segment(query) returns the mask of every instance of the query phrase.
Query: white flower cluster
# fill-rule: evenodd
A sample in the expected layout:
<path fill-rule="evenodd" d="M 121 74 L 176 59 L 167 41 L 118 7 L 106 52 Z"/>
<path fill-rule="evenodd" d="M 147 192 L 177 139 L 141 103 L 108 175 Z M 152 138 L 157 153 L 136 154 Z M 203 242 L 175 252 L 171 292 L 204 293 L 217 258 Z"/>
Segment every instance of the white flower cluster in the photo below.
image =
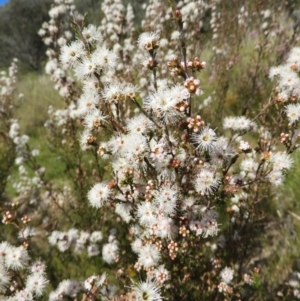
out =
<path fill-rule="evenodd" d="M 276 88 L 278 100 L 282 102 L 286 102 L 289 100 L 295 100 L 299 101 L 300 97 L 300 80 L 298 75 L 300 68 L 300 47 L 294 47 L 289 54 L 288 59 L 287 57 L 286 63 L 276 67 L 273 67 L 270 69 L 269 76 L 272 79 L 277 78 L 277 86 Z M 298 110 L 294 108 L 299 104 L 292 106 L 288 104 L 286 108 L 288 117 L 291 123 L 295 122 L 299 119 L 299 115 L 297 115 Z"/>
<path fill-rule="evenodd" d="M 17 66 L 18 60 L 14 59 L 10 66 L 8 70 L 8 72 L 2 71 L 0 73 L 0 104 L 1 112 L 4 112 L 3 106 L 9 101 L 15 89 L 16 81 L 16 76 L 18 71 L 18 67 Z"/>
<path fill-rule="evenodd" d="M 74 252 L 79 254 L 86 250 L 89 257 L 96 256 L 100 253 L 99 244 L 102 240 L 103 236 L 101 231 L 95 231 L 90 233 L 72 228 L 65 232 L 57 231 L 53 231 L 48 238 L 50 244 L 57 247 L 62 253 L 68 250 L 73 246 L 74 248 Z"/>
<path fill-rule="evenodd" d="M 44 293 L 45 288 L 48 282 L 45 272 L 45 265 L 41 261 L 37 261 L 28 267 L 28 265 L 30 258 L 27 250 L 23 246 L 15 247 L 6 242 L 0 242 L 0 295 L 2 298 L 2 293 L 6 293 L 7 290 L 11 291 L 12 295 L 11 297 L 5 297 L 0 300 L 13 301 L 22 300 L 31 301 L 40 296 Z M 26 278 L 26 281 L 24 281 L 24 287 L 21 291 L 19 288 L 15 290 L 12 284 L 14 279 L 14 273 L 11 273 L 11 270 L 16 271 L 25 270 L 25 268 L 28 268 L 29 273 Z"/>
<path fill-rule="evenodd" d="M 234 270 L 228 267 L 226 267 L 221 271 L 220 275 L 222 280 L 218 286 L 219 292 L 223 293 L 227 293 L 231 291 L 232 290 L 230 286 L 229 285 L 233 279 L 234 274 Z"/>
<path fill-rule="evenodd" d="M 57 58 L 60 48 L 68 43 L 72 37 L 72 33 L 68 29 L 68 22 L 62 22 L 62 19 L 69 18 L 73 15 L 79 21 L 84 18 L 77 12 L 72 0 L 63 0 L 61 1 L 55 1 L 54 5 L 49 12 L 50 19 L 49 22 L 44 22 L 41 28 L 38 33 L 42 38 L 44 42 L 48 47 L 46 54 L 48 57 L 48 61 L 45 67 L 45 70 L 47 74 L 51 75 L 51 80 L 55 82 L 55 87 L 59 92 L 62 97 L 69 97 L 71 92 L 70 90 L 73 82 L 72 78 L 67 75 L 65 71 L 65 66 L 63 66 Z M 73 56 L 77 57 L 76 56 L 80 48 L 75 48 L 76 51 Z"/>
<path fill-rule="evenodd" d="M 16 154 L 17 156 L 15 162 L 18 166 L 18 170 L 19 176 L 12 184 L 13 187 L 19 195 L 26 195 L 31 193 L 33 199 L 34 190 L 43 187 L 44 183 L 42 177 L 46 169 L 43 167 L 36 168 L 34 176 L 29 176 L 28 172 L 26 168 L 26 163 L 31 160 L 34 160 L 34 157 L 38 156 L 39 152 L 37 149 L 31 150 L 27 144 L 29 140 L 29 136 L 25 135 L 20 136 L 19 131 L 20 128 L 17 119 L 12 119 L 9 134 L 10 138 L 12 139 L 15 145 Z"/>
<path fill-rule="evenodd" d="M 171 279 L 170 273 L 164 264 L 164 260 L 174 260 L 180 252 L 184 253 L 177 242 L 182 238 L 207 239 L 218 236 L 220 231 L 218 221 L 219 214 L 217 206 L 220 200 L 232 199 L 231 209 L 233 216 L 241 213 L 242 220 L 250 214 L 245 205 L 249 199 L 247 193 L 257 183 L 270 183 L 276 187 L 283 182 L 285 172 L 292 167 L 293 163 L 288 151 L 277 151 L 273 138 L 266 128 L 259 125 L 259 118 L 251 119 L 245 116 L 227 117 L 223 120 L 224 137 L 219 135 L 220 129 L 214 129 L 199 116 L 193 117 L 191 98 L 201 95 L 200 81 L 193 75 L 206 66 L 197 58 L 188 60 L 190 48 L 186 56 L 179 60 L 174 55 L 176 48 L 164 47 L 176 42 L 161 36 L 160 26 L 171 17 L 172 9 L 163 10 L 159 1 L 151 0 L 146 8 L 146 17 L 142 25 L 149 30 L 142 33 L 136 42 L 132 44 L 132 13 L 129 5 L 125 15 L 125 8 L 119 0 L 105 0 L 102 5 L 105 16 L 100 26 L 77 27 L 78 32 L 77 39 L 71 43 L 68 34 L 60 42 L 60 57 L 55 57 L 55 50 L 48 50 L 50 60 L 46 67 L 61 94 L 67 100 L 68 108 L 56 111 L 50 109 L 53 123 L 47 122 L 49 129 L 55 124 L 63 127 L 62 134 L 67 131 L 68 121 L 77 119 L 84 128 L 80 137 L 80 149 L 90 151 L 100 160 L 106 160 L 105 175 L 95 177 L 95 182 L 87 193 L 88 204 L 96 210 L 113 210 L 119 215 L 118 222 L 124 223 L 129 231 L 132 251 L 136 254 L 134 268 L 147 274 L 147 281 L 134 285 L 130 294 L 138 300 L 161 300 L 160 286 Z M 74 246 L 74 251 L 80 253 L 86 248 L 89 256 L 100 255 L 98 242 L 102 240 L 102 233 L 98 231 L 91 233 L 75 229 L 71 229 L 67 232 L 53 231 L 48 242 L 63 252 Z M 202 13 L 212 7 L 211 25 L 213 30 L 213 40 L 218 40 L 221 16 L 217 10 L 217 0 L 208 5 L 205 1 L 180 1 L 181 12 L 174 12 L 180 26 L 187 30 L 191 26 L 197 31 L 202 25 L 196 11 L 199 7 Z M 118 233 L 114 233 L 102 247 L 102 260 L 108 264 L 115 264 L 123 259 L 125 253 L 117 239 Z M 297 97 L 298 67 L 292 50 L 294 75 L 279 74 L 278 94 L 287 93 L 288 98 Z M 65 295 L 73 298 L 83 289 L 83 284 L 72 280 L 64 280 L 50 296 L 50 300 L 61 300 Z M 68 1 L 61 0 L 58 7 L 51 12 L 52 21 L 43 28 L 51 33 L 55 32 L 54 24 L 57 17 L 74 9 Z M 234 271 L 230 268 L 224 268 L 220 275 L 222 280 L 218 288 L 221 293 L 228 293 L 233 289 L 228 285 L 233 281 Z M 172 81 L 161 78 L 166 72 L 163 67 L 159 69 L 157 56 L 162 48 L 162 60 L 171 60 L 168 66 L 173 76 Z M 284 108 L 291 124 L 298 122 L 298 105 L 290 104 Z M 73 72 L 82 87 L 82 94 L 72 89 L 75 81 L 67 76 L 67 67 Z M 238 20 L 241 27 L 246 27 L 248 14 L 246 8 L 242 6 Z M 251 147 L 247 135 L 254 133 L 260 138 L 258 148 Z M 98 278 L 91 276 L 84 285 L 85 289 L 90 290 Z M 146 68 L 152 72 L 152 84 L 142 75 Z M 182 32 L 178 31 L 171 35 L 182 40 Z M 137 78 L 144 89 L 137 87 L 133 79 Z M 215 53 L 224 54 L 225 50 L 214 48 Z M 132 64 L 126 69 L 125 63 L 131 60 Z M 51 41 L 45 37 L 44 42 L 51 45 Z M 122 27 L 125 19 L 129 26 Z M 145 68 L 138 68 L 144 56 L 142 64 Z M 18 133 L 17 125 L 12 133 Z M 189 36 L 196 32 L 191 29 Z"/>
<path fill-rule="evenodd" d="M 108 286 L 106 272 L 101 275 L 94 275 L 89 277 L 83 281 L 78 281 L 67 279 L 69 280 L 64 280 L 60 282 L 56 290 L 51 292 L 49 296 L 49 301 L 63 301 L 67 297 L 76 298 L 77 294 L 81 292 L 87 294 L 93 294 L 93 289 L 100 289 L 101 293 L 104 295 L 110 294 L 108 295 L 112 297 L 115 293 L 116 290 L 114 286 Z"/>

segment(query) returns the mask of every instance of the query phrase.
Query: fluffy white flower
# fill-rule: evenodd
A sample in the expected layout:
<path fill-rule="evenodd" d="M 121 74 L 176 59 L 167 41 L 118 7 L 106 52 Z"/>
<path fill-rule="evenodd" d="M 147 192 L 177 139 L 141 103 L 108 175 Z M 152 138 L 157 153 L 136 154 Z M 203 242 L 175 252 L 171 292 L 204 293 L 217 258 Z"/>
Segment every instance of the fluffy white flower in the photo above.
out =
<path fill-rule="evenodd" d="M 34 300 L 34 296 L 33 296 L 32 292 L 26 289 L 24 289 L 22 290 L 17 292 L 12 300 L 25 301 L 32 301 Z"/>
<path fill-rule="evenodd" d="M 247 158 L 243 160 L 240 165 L 241 170 L 249 173 L 252 173 L 256 171 L 258 167 L 258 163 L 253 160 L 255 159 L 251 158 Z"/>
<path fill-rule="evenodd" d="M 257 128 L 257 126 L 255 122 L 253 122 L 249 119 L 244 116 L 239 116 L 241 117 L 228 117 L 224 118 L 223 123 L 223 128 L 226 129 L 231 129 L 235 131 L 251 131 L 249 130 L 255 131 Z"/>
<path fill-rule="evenodd" d="M 98 183 L 94 185 L 90 191 L 89 191 L 87 196 L 89 201 L 92 206 L 98 208 L 102 207 L 104 202 L 107 201 L 111 193 L 110 189 L 109 188 L 106 183 Z"/>
<path fill-rule="evenodd" d="M 28 226 L 23 229 L 23 230 L 19 232 L 18 237 L 21 239 L 26 239 L 32 236 L 35 236 L 37 233 L 35 229 L 31 227 Z"/>
<path fill-rule="evenodd" d="M 37 260 L 37 261 L 33 263 L 30 267 L 30 269 L 29 267 L 31 273 L 40 274 L 44 274 L 45 272 L 46 267 L 44 263 L 39 260 Z"/>
<path fill-rule="evenodd" d="M 279 186 L 282 185 L 284 178 L 284 177 L 281 171 L 277 170 L 274 170 L 272 171 L 268 174 L 266 178 L 267 178 L 267 179 L 271 184 L 275 186 Z"/>
<path fill-rule="evenodd" d="M 239 149 L 240 149 L 244 151 L 246 151 L 250 149 L 250 146 L 248 142 L 246 141 L 242 141 L 244 140 L 240 141 Z"/>
<path fill-rule="evenodd" d="M 103 237 L 102 232 L 100 231 L 95 231 L 90 235 L 89 240 L 90 242 L 95 243 L 101 241 L 102 241 Z"/>
<path fill-rule="evenodd" d="M 132 288 L 134 291 L 136 295 L 137 301 L 155 301 L 162 300 L 162 297 L 160 291 L 160 286 L 155 282 L 148 278 L 147 278 L 146 282 L 141 282 Z"/>
<path fill-rule="evenodd" d="M 87 42 L 93 45 L 99 44 L 101 43 L 103 39 L 99 28 L 95 28 L 97 27 L 89 23 L 88 27 L 85 27 L 82 32 L 82 35 L 86 42 Z"/>
<path fill-rule="evenodd" d="M 139 256 L 138 261 L 140 264 L 146 268 L 153 267 L 157 265 L 160 259 L 160 253 L 156 246 L 155 246 L 151 244 L 147 244 L 147 245 L 141 247 L 141 251 L 139 252 Z"/>
<path fill-rule="evenodd" d="M 139 135 L 144 134 L 147 130 L 153 126 L 153 122 L 150 121 L 145 115 L 141 114 L 140 114 L 136 116 L 132 118 L 131 118 L 127 124 L 127 128 L 130 133 Z"/>
<path fill-rule="evenodd" d="M 93 109 L 89 111 L 84 118 L 84 122 L 86 127 L 88 130 L 97 129 L 101 127 L 106 121 L 107 116 L 104 115 L 100 110 L 96 109 Z"/>
<path fill-rule="evenodd" d="M 271 154 L 271 159 L 270 159 L 273 164 L 273 170 L 279 171 L 286 170 L 290 169 L 292 167 L 293 163 L 293 161 L 291 157 L 285 152 L 277 152 Z"/>
<path fill-rule="evenodd" d="M 9 252 L 6 254 L 5 259 L 5 266 L 14 270 L 18 270 L 25 267 L 27 265 L 29 258 L 28 252 L 24 247 L 20 246 L 21 247 L 11 247 Z"/>
<path fill-rule="evenodd" d="M 178 232 L 178 229 L 175 224 L 172 218 L 168 217 L 164 217 L 160 216 L 157 220 L 157 224 L 155 225 L 156 231 L 153 233 L 157 236 L 163 238 L 174 239 L 176 236 Z"/>
<path fill-rule="evenodd" d="M 81 41 L 74 41 L 69 45 L 65 45 L 61 48 L 61 52 L 60 59 L 62 63 L 62 64 L 66 64 L 68 66 L 72 66 L 70 67 L 77 65 L 84 56 L 85 54 L 85 50 L 83 45 Z"/>
<path fill-rule="evenodd" d="M 45 278 L 45 276 L 39 273 L 35 273 L 33 274 L 28 276 L 26 280 L 26 289 L 37 296 L 41 296 L 42 295 L 45 288 L 45 287 L 49 281 Z"/>
<path fill-rule="evenodd" d="M 185 101 L 184 97 L 188 97 L 188 91 L 186 94 L 186 88 L 182 87 L 179 88 L 184 92 L 178 94 L 178 86 L 174 86 L 173 88 L 169 89 L 161 89 L 151 94 L 146 98 L 144 102 L 144 106 L 146 110 L 151 111 L 159 118 L 163 119 L 164 122 L 169 123 L 175 123 L 184 115 L 178 110 L 177 106 L 181 101 Z"/>
<path fill-rule="evenodd" d="M 214 147 L 214 143 L 217 139 L 217 137 L 215 131 L 208 127 L 204 127 L 200 132 L 201 133 L 193 133 L 192 136 L 192 140 L 197 146 L 201 151 L 212 151 Z"/>
<path fill-rule="evenodd" d="M 82 283 L 72 280 L 63 280 L 59 285 L 56 291 L 57 293 L 57 295 L 62 295 L 62 296 L 66 295 L 71 297 L 75 297 L 77 294 L 82 288 Z M 54 300 L 56 301 L 58 299 L 51 299 L 49 295 L 49 300 Z M 58 300 L 60 300 L 59 298 Z"/>
<path fill-rule="evenodd" d="M 138 88 L 132 84 L 122 83 L 114 82 L 116 83 L 112 83 L 105 85 L 103 91 L 102 90 L 102 95 L 105 100 L 106 101 L 110 103 L 116 103 L 128 100 L 130 99 L 134 99 L 138 90 Z"/>
<path fill-rule="evenodd" d="M 92 60 L 90 58 L 84 57 L 82 61 L 77 65 L 75 67 L 75 73 L 76 77 L 80 80 L 84 80 L 90 78 L 99 72 L 99 66 Z"/>
<path fill-rule="evenodd" d="M 143 245 L 143 243 L 141 239 L 138 238 L 136 239 L 131 243 L 131 247 L 133 251 L 137 254 L 139 254 L 141 250 L 141 248 Z"/>
<path fill-rule="evenodd" d="M 96 256 L 100 254 L 99 246 L 95 244 L 91 244 L 93 245 L 89 245 L 87 249 L 88 255 L 90 257 Z"/>
<path fill-rule="evenodd" d="M 95 111 L 96 109 L 96 107 L 99 103 L 99 95 L 95 94 L 96 93 L 91 93 L 87 91 L 82 94 L 78 101 L 78 113 L 79 117 L 83 116 L 87 114 L 91 111 Z"/>
<path fill-rule="evenodd" d="M 197 192 L 203 195 L 206 194 L 210 194 L 214 192 L 218 187 L 220 183 L 220 179 L 215 175 L 215 173 L 207 169 L 202 169 L 198 175 L 197 173 L 197 176 L 195 180 L 195 188 Z"/>
<path fill-rule="evenodd" d="M 230 269 L 232 268 L 226 267 L 221 271 L 220 275 L 224 283 L 228 284 L 232 281 L 234 273 L 234 270 Z"/>
<path fill-rule="evenodd" d="M 116 241 L 112 241 L 112 242 L 105 244 L 102 249 L 102 254 L 103 260 L 109 264 L 113 263 L 115 261 L 118 254 L 118 245 Z"/>
<path fill-rule="evenodd" d="M 146 50 L 151 51 L 159 47 L 159 40 L 160 36 L 159 33 L 151 32 L 143 32 L 139 37 L 138 41 L 138 45 L 141 49 L 145 49 Z"/>
<path fill-rule="evenodd" d="M 155 203 L 160 211 L 167 215 L 171 215 L 175 210 L 178 197 L 178 190 L 175 184 L 172 186 L 168 185 L 162 187 L 157 191 L 154 192 Z"/>
<path fill-rule="evenodd" d="M 140 224 L 146 226 L 150 226 L 156 221 L 156 217 L 157 218 L 155 213 L 157 210 L 153 203 L 149 202 L 144 202 L 140 204 L 139 204 L 137 208 L 137 215 L 139 219 Z"/>
<path fill-rule="evenodd" d="M 217 221 L 218 213 L 213 210 L 209 210 L 204 213 L 204 214 L 201 221 L 191 221 L 189 225 L 190 229 L 193 231 L 195 231 L 197 236 L 198 236 L 202 235 L 203 237 L 214 236 L 218 234 L 219 230 Z"/>
<path fill-rule="evenodd" d="M 292 124 L 298 121 L 300 117 L 300 104 L 298 103 L 294 104 L 290 104 L 285 107 L 285 111 L 290 123 Z"/>
<path fill-rule="evenodd" d="M 96 72 L 100 74 L 101 72 L 111 70 L 115 70 L 116 67 L 118 62 L 118 58 L 116 54 L 108 49 L 104 47 L 99 47 L 101 48 L 97 48 L 95 52 L 91 55 L 91 60 L 92 64 L 96 67 Z"/>

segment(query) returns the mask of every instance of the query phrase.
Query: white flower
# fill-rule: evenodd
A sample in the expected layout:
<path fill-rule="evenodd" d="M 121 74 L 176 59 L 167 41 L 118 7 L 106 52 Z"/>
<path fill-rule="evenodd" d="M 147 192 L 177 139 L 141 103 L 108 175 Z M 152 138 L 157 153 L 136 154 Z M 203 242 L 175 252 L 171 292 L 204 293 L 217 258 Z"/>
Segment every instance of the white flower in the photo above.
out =
<path fill-rule="evenodd" d="M 246 141 L 242 141 L 244 140 L 240 141 L 239 149 L 243 150 L 244 151 L 251 149 L 250 148 L 250 146 L 248 142 Z"/>
<path fill-rule="evenodd" d="M 60 59 L 62 63 L 72 67 L 73 66 L 77 65 L 84 56 L 85 54 L 85 50 L 83 45 L 81 41 L 74 41 L 69 45 L 65 45 L 61 48 L 61 52 Z"/>
<path fill-rule="evenodd" d="M 224 283 L 228 284 L 232 281 L 234 273 L 234 270 L 230 269 L 232 268 L 226 267 L 222 270 L 220 275 Z"/>
<path fill-rule="evenodd" d="M 26 239 L 32 236 L 35 236 L 37 233 L 35 229 L 31 227 L 28 226 L 23 229 L 23 230 L 19 232 L 18 237 L 21 239 Z"/>
<path fill-rule="evenodd" d="M 93 245 L 89 245 L 87 249 L 88 255 L 89 257 L 98 256 L 96 255 L 100 254 L 99 246 L 95 244 L 91 244 Z"/>
<path fill-rule="evenodd" d="M 124 85 L 120 83 L 112 83 L 105 85 L 104 88 L 102 92 L 102 96 L 105 100 L 106 102 L 113 103 L 118 103 L 118 101 L 120 101 L 124 100 L 123 95 L 123 91 Z"/>
<path fill-rule="evenodd" d="M 144 134 L 147 130 L 153 126 L 153 124 L 145 115 L 141 114 L 140 114 L 136 116 L 132 118 L 131 118 L 127 124 L 127 128 L 130 133 L 135 134 L 140 134 L 138 135 Z"/>
<path fill-rule="evenodd" d="M 92 276 L 88 278 L 84 281 L 84 288 L 89 291 L 90 290 L 92 289 L 95 283 L 95 282 L 99 280 L 99 276 L 94 276 L 96 275 Z"/>
<path fill-rule="evenodd" d="M 271 67 L 271 69 L 269 71 L 269 77 L 272 81 L 275 77 L 278 77 L 280 73 L 280 68 L 276 67 Z"/>
<path fill-rule="evenodd" d="M 30 271 L 31 273 L 40 274 L 44 274 L 45 272 L 46 267 L 44 263 L 39 260 L 37 260 L 37 261 L 33 263 L 30 267 Z"/>
<path fill-rule="evenodd" d="M 104 245 L 102 249 L 102 254 L 103 260 L 109 264 L 113 263 L 115 261 L 118 254 L 118 245 L 116 241 L 114 241 L 110 243 Z"/>
<path fill-rule="evenodd" d="M 268 174 L 266 178 L 267 178 L 270 183 L 275 186 L 279 186 L 282 185 L 284 178 L 284 177 L 281 171 L 275 170 L 272 171 Z"/>
<path fill-rule="evenodd" d="M 97 48 L 95 52 L 91 55 L 91 60 L 92 64 L 96 66 L 96 71 L 100 74 L 102 70 L 103 71 L 114 70 L 116 67 L 118 62 L 118 58 L 116 54 L 108 49 L 104 47 L 100 47 L 102 48 Z"/>
<path fill-rule="evenodd" d="M 138 46 L 142 49 L 144 49 L 150 51 L 155 49 L 159 47 L 159 37 L 160 37 L 159 33 L 151 32 L 143 32 L 139 37 L 138 42 Z"/>
<path fill-rule="evenodd" d="M 155 202 L 157 206 L 160 211 L 167 215 L 173 214 L 175 210 L 178 197 L 178 190 L 176 186 L 174 184 L 173 186 L 167 185 L 154 192 Z"/>
<path fill-rule="evenodd" d="M 235 122 L 235 117 L 225 117 L 223 121 L 223 128 L 226 129 L 233 129 Z"/>
<path fill-rule="evenodd" d="M 213 236 L 217 235 L 217 234 L 219 231 L 217 220 L 218 214 L 216 211 L 212 210 L 207 210 L 209 211 L 206 211 L 200 223 L 201 226 L 199 227 L 201 228 L 203 237 Z"/>
<path fill-rule="evenodd" d="M 76 243 L 76 242 L 79 238 L 79 231 L 78 229 L 70 228 L 66 234 L 67 236 L 68 241 L 71 243 Z"/>
<path fill-rule="evenodd" d="M 200 133 L 193 133 L 192 136 L 192 140 L 197 146 L 201 151 L 209 151 L 213 150 L 214 146 L 214 142 L 218 139 L 217 138 L 215 131 L 208 127 L 203 127 Z"/>
<path fill-rule="evenodd" d="M 178 94 L 178 89 L 176 85 L 174 88 L 168 89 L 159 90 L 149 95 L 145 100 L 143 104 L 147 111 L 152 111 L 159 118 L 163 119 L 164 122 L 169 123 L 175 123 L 184 115 L 177 109 L 176 105 L 184 99 L 180 97 L 184 93 Z M 183 86 L 181 89 L 185 91 Z"/>
<path fill-rule="evenodd" d="M 39 273 L 35 273 L 33 274 L 28 276 L 26 280 L 26 289 L 31 292 L 35 294 L 36 296 L 40 296 L 42 295 L 46 285 L 49 281 L 41 274 Z"/>
<path fill-rule="evenodd" d="M 96 109 L 96 107 L 99 103 L 99 95 L 95 94 L 96 93 L 84 92 L 81 96 L 78 101 L 78 114 L 79 116 L 83 116 L 87 114 L 91 111 L 97 110 Z M 104 119 L 104 116 L 103 117 Z"/>
<path fill-rule="evenodd" d="M 96 109 L 91 109 L 84 118 L 84 122 L 86 127 L 88 130 L 97 129 L 102 126 L 104 122 L 106 122 L 107 115 L 106 117 L 100 110 Z"/>
<path fill-rule="evenodd" d="M 293 163 L 293 161 L 291 157 L 285 152 L 278 152 L 274 154 L 273 152 L 271 155 L 271 159 L 270 159 L 273 164 L 273 170 L 279 171 L 286 170 L 290 169 L 292 167 Z"/>
<path fill-rule="evenodd" d="M 13 247 L 5 241 L 0 243 L 0 260 L 5 260 L 6 256 L 7 256 L 7 254 L 11 252 Z"/>
<path fill-rule="evenodd" d="M 156 215 L 155 213 L 157 209 L 156 208 L 151 202 L 143 202 L 143 203 L 138 205 L 137 212 L 137 216 L 139 217 L 139 221 L 141 225 L 147 226 L 151 226 L 156 220 Z"/>
<path fill-rule="evenodd" d="M 57 295 L 62 295 L 62 296 L 66 295 L 68 296 L 75 297 L 79 291 L 80 290 L 82 289 L 82 284 L 79 282 L 72 280 L 63 280 L 59 285 L 56 291 L 57 293 Z M 57 299 L 53 299 L 49 298 L 49 300 L 57 300 Z M 58 299 L 59 301 L 62 298 Z"/>
<path fill-rule="evenodd" d="M 99 68 L 97 64 L 89 58 L 85 57 L 79 64 L 75 66 L 75 73 L 76 77 L 80 80 L 82 80 L 90 78 L 95 74 L 99 72 Z"/>
<path fill-rule="evenodd" d="M 218 187 L 220 183 L 220 179 L 217 177 L 216 177 L 215 173 L 207 169 L 202 169 L 195 179 L 195 188 L 197 192 L 203 195 L 206 194 L 210 194 L 214 192 Z"/>
<path fill-rule="evenodd" d="M 95 231 L 90 235 L 89 240 L 90 242 L 95 243 L 101 241 L 103 238 L 102 232 L 100 231 Z"/>
<path fill-rule="evenodd" d="M 135 290 L 137 301 L 157 301 L 162 299 L 162 297 L 160 291 L 160 286 L 158 286 L 156 282 L 154 282 L 148 278 L 147 278 L 146 282 L 141 282 L 131 289 Z"/>
<path fill-rule="evenodd" d="M 248 172 L 250 173 L 255 172 L 258 167 L 258 163 L 253 160 L 253 158 L 249 158 L 245 159 L 241 162 L 240 167 L 242 171 Z"/>
<path fill-rule="evenodd" d="M 157 226 L 157 228 L 154 234 L 162 238 L 174 239 L 176 237 L 178 230 L 178 229 L 174 223 L 173 219 L 169 217 L 164 217 L 160 216 L 157 220 L 156 228 Z"/>
<path fill-rule="evenodd" d="M 137 254 L 139 254 L 141 250 L 141 248 L 143 245 L 142 240 L 138 238 L 136 239 L 131 243 L 131 247 L 134 253 L 135 252 Z"/>
<path fill-rule="evenodd" d="M 5 260 L 5 264 L 7 268 L 12 268 L 10 269 L 17 270 L 23 268 L 26 266 L 29 259 L 28 251 L 23 247 L 21 246 L 19 247 L 11 247 L 9 252 L 6 255 Z"/>
<path fill-rule="evenodd" d="M 211 151 L 210 152 L 211 162 L 215 162 L 213 163 L 218 166 L 222 166 L 224 162 L 227 162 L 229 158 L 231 158 L 234 154 L 233 150 L 232 149 L 229 144 L 228 140 L 225 137 L 221 136 L 214 142 L 213 141 L 213 146 Z"/>
<path fill-rule="evenodd" d="M 103 39 L 99 28 L 95 28 L 97 27 L 89 23 L 88 27 L 85 27 L 82 32 L 82 35 L 86 42 L 87 42 L 93 45 L 101 43 Z"/>
<path fill-rule="evenodd" d="M 156 246 L 155 246 L 151 244 L 146 244 L 148 245 L 142 246 L 140 251 L 139 254 L 138 262 L 143 266 L 146 268 L 152 267 L 157 265 L 160 259 L 160 253 Z"/>
<path fill-rule="evenodd" d="M 285 107 L 285 111 L 290 123 L 292 124 L 298 121 L 300 117 L 300 104 L 298 103 L 294 104 L 290 104 Z"/>
<path fill-rule="evenodd" d="M 89 239 L 90 235 L 88 232 L 84 231 L 80 231 L 80 235 L 76 242 L 79 244 L 83 244 L 82 245 L 86 244 L 87 240 Z"/>
<path fill-rule="evenodd" d="M 94 185 L 90 191 L 89 191 L 87 196 L 90 203 L 93 207 L 99 208 L 103 206 L 104 201 L 107 201 L 111 193 L 111 192 L 106 183 L 98 183 Z"/>
<path fill-rule="evenodd" d="M 231 129 L 235 131 L 248 131 L 250 130 L 255 131 L 257 127 L 256 123 L 253 122 L 249 119 L 244 116 L 239 116 L 241 117 L 228 117 L 224 118 L 223 123 L 223 128 L 226 129 Z"/>
<path fill-rule="evenodd" d="M 33 301 L 34 299 L 33 300 L 33 295 L 29 290 L 25 289 L 22 290 L 17 292 L 13 300 L 24 301 Z"/>

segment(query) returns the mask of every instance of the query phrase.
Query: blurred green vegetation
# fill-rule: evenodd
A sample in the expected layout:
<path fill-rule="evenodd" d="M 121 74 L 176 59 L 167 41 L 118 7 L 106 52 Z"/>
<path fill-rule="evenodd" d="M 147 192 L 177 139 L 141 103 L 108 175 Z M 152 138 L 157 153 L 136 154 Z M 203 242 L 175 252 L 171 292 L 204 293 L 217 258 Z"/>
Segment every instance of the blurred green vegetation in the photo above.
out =
<path fill-rule="evenodd" d="M 34 71 L 41 73 L 43 70 L 43 64 L 46 59 L 45 53 L 47 48 L 42 41 L 40 37 L 37 33 L 43 22 L 49 21 L 49 17 L 48 12 L 51 7 L 53 0 L 11 0 L 5 5 L 0 8 L 0 69 L 7 68 L 14 57 L 18 58 L 20 62 L 19 66 L 23 72 Z M 101 7 L 102 0 L 75 0 L 74 2 L 79 12 L 88 14 L 87 21 L 92 24 L 100 24 L 102 16 Z M 141 7 L 145 0 L 126 0 L 126 4 L 131 3 L 135 14 L 136 24 L 139 24 L 143 17 L 144 13 Z"/>

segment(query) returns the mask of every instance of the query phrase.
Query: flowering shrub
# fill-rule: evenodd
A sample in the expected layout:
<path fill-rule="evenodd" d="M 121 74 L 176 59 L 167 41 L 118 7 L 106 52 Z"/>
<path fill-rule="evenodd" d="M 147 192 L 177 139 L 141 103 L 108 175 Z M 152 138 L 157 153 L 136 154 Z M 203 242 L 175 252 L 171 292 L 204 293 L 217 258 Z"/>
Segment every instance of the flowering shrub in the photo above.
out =
<path fill-rule="evenodd" d="M 291 154 L 299 148 L 299 86 L 300 50 L 292 44 L 296 43 L 295 33 L 282 28 L 278 19 L 284 17 L 284 8 L 278 10 L 269 3 L 257 14 L 254 6 L 244 4 L 234 7 L 235 14 L 227 16 L 227 1 L 181 1 L 177 5 L 150 1 L 141 27 L 148 29 L 135 38 L 132 6 L 125 7 L 121 1 L 103 1 L 102 8 L 104 15 L 101 26 L 86 25 L 86 19 L 77 12 L 72 0 L 56 0 L 49 13 L 50 21 L 38 32 L 48 46 L 46 70 L 66 104 L 64 109 L 49 108 L 49 120 L 44 124 L 49 131 L 51 147 L 65 162 L 68 179 L 63 190 L 55 186 L 54 180 L 46 181 L 43 177 L 45 171 L 33 159 L 39 152 L 25 147 L 28 139 L 19 137 L 17 122 L 13 121 L 9 133 L 11 138 L 19 138 L 16 148 L 19 170 L 28 182 L 14 185 L 18 192 L 27 195 L 35 210 L 32 215 L 43 223 L 38 232 L 33 228 L 19 226 L 32 220 L 14 202 L 2 218 L 5 224 L 16 224 L 24 246 L 14 247 L 5 242 L 0 245 L 1 262 L 0 279 L 1 300 L 38 300 L 49 282 L 49 300 L 239 300 L 276 299 L 278 287 L 268 288 L 262 298 L 262 287 L 266 282 L 260 272 L 264 265 L 255 258 L 258 249 L 261 253 L 260 234 L 268 232 L 261 222 L 276 218 L 267 211 L 272 204 L 273 195 L 284 182 L 285 174 L 294 166 Z M 30 253 L 27 248 L 46 261 L 49 274 L 41 260 L 30 267 L 30 275 L 15 272 L 26 268 Z M 247 42 L 246 33 L 254 38 L 253 53 L 246 61 L 242 49 Z M 212 55 L 206 64 L 197 53 L 203 52 L 197 38 L 210 48 Z M 28 192 L 33 188 L 40 197 L 38 207 Z M 290 52 L 276 46 L 288 40 L 291 46 Z M 30 181 L 25 168 L 23 162 L 36 174 Z M 283 290 L 287 298 L 293 293 L 298 299 L 299 291 Z M 75 38 L 67 26 L 70 15 Z M 238 29 L 237 36 L 229 35 L 225 42 L 224 35 Z M 208 38 L 199 34 L 206 31 Z M 274 67 L 279 58 L 281 65 Z M 13 280 L 16 286 L 8 286 Z M 273 14 L 278 20 L 271 20 Z M 275 82 L 271 88 L 270 79 Z"/>

